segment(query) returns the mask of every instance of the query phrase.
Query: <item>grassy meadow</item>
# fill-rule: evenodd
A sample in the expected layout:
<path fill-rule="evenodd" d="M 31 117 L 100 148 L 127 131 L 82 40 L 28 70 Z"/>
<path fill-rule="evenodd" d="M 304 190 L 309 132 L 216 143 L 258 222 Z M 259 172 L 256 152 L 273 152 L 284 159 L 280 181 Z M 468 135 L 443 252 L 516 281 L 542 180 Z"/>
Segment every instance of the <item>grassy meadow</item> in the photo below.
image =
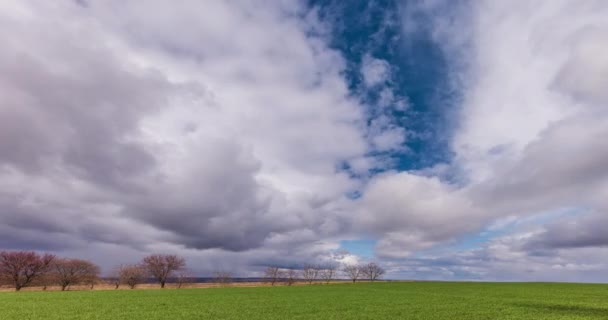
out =
<path fill-rule="evenodd" d="M 0 319 L 229 319 L 430 319 L 608 319 L 608 285 L 588 284 L 522 283 L 466 283 L 444 282 L 381 282 L 372 283 L 297 286 L 190 289 L 45 292 L 40 291 L 0 293 Z"/>

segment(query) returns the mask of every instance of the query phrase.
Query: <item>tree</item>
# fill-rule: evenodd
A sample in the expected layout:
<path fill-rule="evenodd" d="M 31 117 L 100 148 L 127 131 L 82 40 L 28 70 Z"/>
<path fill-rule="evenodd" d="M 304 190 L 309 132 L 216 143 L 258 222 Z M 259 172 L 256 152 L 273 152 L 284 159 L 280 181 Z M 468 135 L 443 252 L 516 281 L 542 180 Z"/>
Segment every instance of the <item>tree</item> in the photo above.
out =
<path fill-rule="evenodd" d="M 90 274 L 90 275 L 84 277 L 82 281 L 83 281 L 84 284 L 88 285 L 90 290 L 93 290 L 95 285 L 99 283 L 100 283 L 101 279 L 100 280 L 99 274 L 95 274 L 97 275 Z"/>
<path fill-rule="evenodd" d="M 276 266 L 270 266 L 268 267 L 267 267 L 264 273 L 264 276 L 268 283 L 269 281 L 273 287 L 275 284 L 279 279 L 281 275 L 280 270 L 280 268 Z"/>
<path fill-rule="evenodd" d="M 384 269 L 375 263 L 371 262 L 366 265 L 364 265 L 360 267 L 362 275 L 363 276 L 373 282 L 374 281 L 381 278 L 384 275 L 385 271 Z"/>
<path fill-rule="evenodd" d="M 317 266 L 313 265 L 306 265 L 303 267 L 302 274 L 302 278 L 306 280 L 309 284 L 311 284 L 318 278 L 319 274 L 321 268 Z"/>
<path fill-rule="evenodd" d="M 110 283 L 115 286 L 115 289 L 118 289 L 121 283 L 121 271 L 123 267 L 123 265 L 119 265 L 121 266 L 114 267 L 111 271 L 108 278 L 108 283 Z"/>
<path fill-rule="evenodd" d="M 160 284 L 163 289 L 167 280 L 171 277 L 173 273 L 182 270 L 186 265 L 185 261 L 183 258 L 176 255 L 166 255 L 156 254 L 145 257 L 142 262 L 142 265 L 149 274 L 157 280 Z"/>
<path fill-rule="evenodd" d="M 287 282 L 287 285 L 290 286 L 294 284 L 296 282 L 297 278 L 297 274 L 298 274 L 296 270 L 291 268 L 284 271 L 283 275 Z"/>
<path fill-rule="evenodd" d="M 176 282 L 178 286 L 179 290 L 184 284 L 188 283 L 192 283 L 196 281 L 196 279 L 191 271 L 184 269 L 179 271 L 178 270 L 176 277 Z"/>
<path fill-rule="evenodd" d="M 9 281 L 14 286 L 16 291 L 20 291 L 24 287 L 28 286 L 35 280 L 47 272 L 55 256 L 48 254 L 41 255 L 34 252 L 20 251 L 2 251 L 0 254 L 0 275 Z"/>
<path fill-rule="evenodd" d="M 68 287 L 75 284 L 86 283 L 90 285 L 91 282 L 98 278 L 100 271 L 99 267 L 90 261 L 79 259 L 65 259 L 55 259 L 52 264 L 51 272 L 55 275 L 55 277 L 63 292 Z"/>
<path fill-rule="evenodd" d="M 126 284 L 130 289 L 134 289 L 136 286 L 144 281 L 146 277 L 146 271 L 142 266 L 135 264 L 129 265 L 121 265 L 118 270 L 118 283 L 114 282 L 117 290 L 120 284 Z"/>
<path fill-rule="evenodd" d="M 56 275 L 52 272 L 50 271 L 42 274 L 34 280 L 31 284 L 31 286 L 42 287 L 42 291 L 46 291 L 48 287 L 52 285 L 57 283 Z"/>
<path fill-rule="evenodd" d="M 233 277 L 231 272 L 223 271 L 217 271 L 213 273 L 215 280 L 218 283 L 224 285 L 230 284 L 232 281 L 232 277 Z"/>
<path fill-rule="evenodd" d="M 361 268 L 357 265 L 345 265 L 343 269 L 343 273 L 354 283 L 358 280 L 361 275 Z"/>
<path fill-rule="evenodd" d="M 326 283 L 330 283 L 333 278 L 335 277 L 337 267 L 333 264 L 330 264 L 323 267 L 320 272 L 320 278 L 324 280 Z"/>

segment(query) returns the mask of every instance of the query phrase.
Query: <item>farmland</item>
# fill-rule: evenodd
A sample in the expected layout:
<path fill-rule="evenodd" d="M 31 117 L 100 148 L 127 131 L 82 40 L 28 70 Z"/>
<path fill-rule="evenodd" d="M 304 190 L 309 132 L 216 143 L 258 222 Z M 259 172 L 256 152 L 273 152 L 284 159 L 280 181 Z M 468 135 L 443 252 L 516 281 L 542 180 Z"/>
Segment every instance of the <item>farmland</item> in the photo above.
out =
<path fill-rule="evenodd" d="M 588 284 L 520 283 L 401 282 L 298 286 L 213 288 L 205 289 L 190 289 L 42 292 L 0 293 L 0 306 L 3 319 L 243 319 L 251 320 L 260 319 L 452 319 L 608 319 L 608 285 Z"/>

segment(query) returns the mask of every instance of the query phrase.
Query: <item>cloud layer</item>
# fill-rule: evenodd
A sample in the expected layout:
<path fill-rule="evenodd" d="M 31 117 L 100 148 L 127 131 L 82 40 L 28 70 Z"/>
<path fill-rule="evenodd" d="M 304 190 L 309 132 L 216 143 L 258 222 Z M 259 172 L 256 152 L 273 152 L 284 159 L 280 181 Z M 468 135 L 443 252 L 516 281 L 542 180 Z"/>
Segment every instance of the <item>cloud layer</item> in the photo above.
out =
<path fill-rule="evenodd" d="M 411 10 L 428 15 L 434 42 L 441 47 L 452 66 L 450 76 L 463 97 L 449 141 L 453 158 L 446 163 L 415 171 L 394 171 L 382 153 L 407 152 L 408 128 L 398 125 L 386 108 L 407 109 L 390 80 L 395 70 L 387 61 L 366 54 L 359 70 L 364 89 L 378 91 L 380 99 L 370 106 L 348 87 L 344 74 L 347 63 L 343 54 L 330 46 L 327 35 L 331 30 L 312 7 L 297 1 L 179 1 L 103 1 L 56 2 L 8 1 L 0 5 L 0 92 L 0 242 L 7 248 L 48 250 L 97 259 L 105 267 L 155 250 L 183 253 L 199 272 L 230 267 L 244 273 L 269 263 L 286 265 L 312 261 L 356 261 L 364 258 L 340 251 L 341 239 L 375 239 L 376 257 L 388 265 L 394 277 L 423 277 L 492 279 L 603 280 L 598 274 L 608 263 L 590 251 L 603 252 L 608 243 L 600 226 L 608 213 L 608 150 L 602 141 L 608 134 L 608 21 L 608 4 L 591 0 L 580 6 L 570 1 L 555 1 L 538 6 L 522 1 L 449 4 L 441 1 L 421 1 Z M 455 251 L 447 249 L 467 235 L 490 232 L 483 243 Z M 405 42 L 412 29 L 411 15 L 403 14 L 401 36 Z M 551 218 L 541 223 L 534 219 L 547 213 Z M 550 214 L 571 208 L 573 215 Z M 506 220 L 508 228 L 491 229 Z"/>
<path fill-rule="evenodd" d="M 167 243 L 183 249 L 242 251 L 311 241 L 341 232 L 340 212 L 333 209 L 359 183 L 337 169 L 338 164 L 363 158 L 369 146 L 363 136 L 361 106 L 351 98 L 340 74 L 344 62 L 339 54 L 327 48 L 320 37 L 306 35 L 320 28 L 313 13 L 298 3 L 265 3 L 184 2 L 174 6 L 161 1 L 154 3 L 132 2 L 102 2 L 39 4 L 24 2 L 7 4 L 2 8 L 3 40 L 8 44 L 0 59 L 3 92 L 0 155 L 2 162 L 2 219 L 6 246 L 61 250 L 95 243 L 118 244 L 148 251 Z"/>

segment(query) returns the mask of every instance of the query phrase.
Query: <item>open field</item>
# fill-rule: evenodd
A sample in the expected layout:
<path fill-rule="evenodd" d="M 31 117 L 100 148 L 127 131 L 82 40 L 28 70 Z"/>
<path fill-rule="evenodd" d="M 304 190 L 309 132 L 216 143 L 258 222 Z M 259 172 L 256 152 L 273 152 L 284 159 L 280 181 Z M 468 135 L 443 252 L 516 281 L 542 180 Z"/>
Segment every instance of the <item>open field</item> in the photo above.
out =
<path fill-rule="evenodd" d="M 1 319 L 242 319 L 410 319 L 608 319 L 608 285 L 586 284 L 502 283 L 400 282 L 328 285 L 263 287 L 248 288 L 244 287 L 206 289 L 89 291 L 0 293 Z"/>

